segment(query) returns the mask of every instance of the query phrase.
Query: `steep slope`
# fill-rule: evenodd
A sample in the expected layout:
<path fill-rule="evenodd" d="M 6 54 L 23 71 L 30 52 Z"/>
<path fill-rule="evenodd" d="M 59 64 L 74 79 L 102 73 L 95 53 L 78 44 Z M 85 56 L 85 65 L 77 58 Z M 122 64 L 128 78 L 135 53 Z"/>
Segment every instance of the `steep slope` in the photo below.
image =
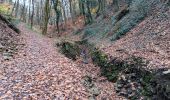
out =
<path fill-rule="evenodd" d="M 98 18 L 94 20 L 94 23 L 83 28 L 84 29 L 80 32 L 77 32 L 83 35 L 82 38 L 85 39 L 90 39 L 88 40 L 94 43 L 97 43 L 104 39 L 109 40 L 107 41 L 111 40 L 113 41 L 119 39 L 129 31 L 135 27 L 137 25 L 143 20 L 144 20 L 146 16 L 147 16 L 156 8 L 160 5 L 162 5 L 162 3 L 158 0 L 129 0 L 132 1 L 129 6 L 121 2 L 119 3 L 125 6 L 120 7 L 120 10 L 116 12 L 114 11 L 113 6 L 114 5 L 110 5 L 106 8 L 104 13 L 102 13 L 104 14 L 95 18 Z"/>
<path fill-rule="evenodd" d="M 1 16 L 0 19 L 0 58 L 3 58 L 7 60 L 7 59 L 11 58 L 14 53 L 16 53 L 17 50 L 19 46 L 22 46 L 18 44 L 20 39 L 19 36 L 20 34 L 15 32 L 12 28 L 11 30 L 12 27 L 19 31 L 16 27 L 9 23 L 9 21 L 4 17 L 0 15 Z"/>
<path fill-rule="evenodd" d="M 166 67 L 170 68 L 170 24 L 169 19 L 170 21 L 170 11 L 169 7 L 163 7 L 165 8 L 161 8 L 161 10 L 158 8 L 153 11 L 154 13 L 148 17 L 133 29 L 129 32 L 128 31 L 127 35 L 122 38 L 103 48 L 102 47 L 103 51 L 115 57 L 126 58 L 133 55 L 136 56 L 145 58 L 150 61 L 150 65 L 148 66 L 156 66 L 153 68 L 161 68 Z"/>

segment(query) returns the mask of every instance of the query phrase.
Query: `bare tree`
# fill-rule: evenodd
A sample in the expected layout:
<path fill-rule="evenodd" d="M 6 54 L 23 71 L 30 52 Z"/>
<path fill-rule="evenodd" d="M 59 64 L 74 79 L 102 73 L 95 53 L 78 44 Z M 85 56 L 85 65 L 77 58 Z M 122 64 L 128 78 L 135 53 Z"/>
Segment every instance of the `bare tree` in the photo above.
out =
<path fill-rule="evenodd" d="M 49 19 L 50 11 L 49 0 L 47 0 L 45 1 L 44 14 L 44 23 L 43 27 L 42 34 L 46 34 L 47 32 L 47 28 Z"/>
<path fill-rule="evenodd" d="M 32 8 L 31 21 L 31 30 L 33 26 L 34 14 L 34 0 L 32 0 Z"/>

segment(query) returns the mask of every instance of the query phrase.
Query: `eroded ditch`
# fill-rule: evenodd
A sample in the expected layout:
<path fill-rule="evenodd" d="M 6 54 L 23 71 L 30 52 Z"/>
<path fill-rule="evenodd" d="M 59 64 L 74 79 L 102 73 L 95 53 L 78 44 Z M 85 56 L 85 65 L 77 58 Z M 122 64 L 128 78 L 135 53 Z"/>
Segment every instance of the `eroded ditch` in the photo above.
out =
<path fill-rule="evenodd" d="M 63 41 L 59 43 L 56 45 L 60 48 L 60 52 L 66 56 L 74 61 L 75 61 L 79 58 L 80 58 L 84 59 L 82 63 L 88 63 L 88 61 L 92 61 L 93 64 L 101 68 L 101 75 L 106 77 L 109 81 L 113 82 L 117 94 L 131 100 L 135 100 L 140 99 L 145 100 L 149 99 L 156 100 L 166 100 L 170 99 L 170 73 L 168 69 L 166 69 L 150 70 L 146 68 L 148 62 L 146 61 L 142 58 L 133 56 L 128 58 L 129 59 L 122 60 L 115 58 L 114 57 L 110 58 L 92 44 L 88 43 L 88 40 L 84 40 L 80 41 L 77 41 L 73 42 Z M 85 80 L 83 84 L 85 84 L 85 86 L 89 88 L 89 91 L 97 89 L 93 84 L 90 77 L 86 76 L 84 80 Z M 95 90 L 97 91 L 94 95 L 97 96 L 96 94 L 99 94 L 100 90 Z"/>

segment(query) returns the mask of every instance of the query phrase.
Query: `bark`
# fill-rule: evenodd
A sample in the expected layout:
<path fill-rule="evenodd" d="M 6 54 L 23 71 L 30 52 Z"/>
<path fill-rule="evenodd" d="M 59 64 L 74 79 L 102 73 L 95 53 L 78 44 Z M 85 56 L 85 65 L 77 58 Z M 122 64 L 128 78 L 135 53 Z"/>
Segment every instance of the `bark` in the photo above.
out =
<path fill-rule="evenodd" d="M 42 32 L 42 34 L 46 34 L 47 33 L 47 29 L 49 18 L 49 13 L 50 15 L 49 11 L 50 13 L 49 9 L 50 10 L 49 4 L 49 0 L 46 0 L 45 3 L 44 12 L 45 10 L 44 17 L 44 24 Z"/>
<path fill-rule="evenodd" d="M 31 21 L 31 30 L 33 26 L 34 14 L 34 0 L 32 0 L 32 8 Z"/>
<path fill-rule="evenodd" d="M 16 0 L 15 2 L 11 12 L 11 16 L 12 16 L 16 5 Z"/>
<path fill-rule="evenodd" d="M 17 0 L 17 3 L 15 9 L 16 7 L 15 12 L 15 17 L 19 16 L 18 15 L 19 4 L 19 0 Z"/>
<path fill-rule="evenodd" d="M 59 24 L 60 14 L 60 10 L 58 8 L 58 2 L 60 1 L 57 0 L 53 0 L 54 8 L 56 15 L 56 22 L 58 34 L 60 33 Z"/>

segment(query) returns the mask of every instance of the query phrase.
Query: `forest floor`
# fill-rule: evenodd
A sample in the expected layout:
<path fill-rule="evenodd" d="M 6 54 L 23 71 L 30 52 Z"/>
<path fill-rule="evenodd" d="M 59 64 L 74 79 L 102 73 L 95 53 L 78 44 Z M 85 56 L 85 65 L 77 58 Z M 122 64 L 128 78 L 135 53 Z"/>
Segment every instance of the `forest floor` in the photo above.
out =
<path fill-rule="evenodd" d="M 166 68 L 170 68 L 170 27 L 169 29 L 170 23 L 170 10 L 168 7 L 166 10 L 158 11 L 160 9 L 156 8 L 153 14 L 145 18 L 145 20 L 144 20 L 133 28 L 133 29 L 126 33 L 126 35 L 122 37 L 122 38 L 107 45 L 105 45 L 101 48 L 103 52 L 104 52 L 109 55 L 113 55 L 111 56 L 116 57 L 123 59 L 127 58 L 131 56 L 141 57 L 147 60 L 149 63 L 147 67 L 150 69 L 157 69 Z"/>
<path fill-rule="evenodd" d="M 34 32 L 26 28 L 24 23 L 19 24 L 19 28 L 21 31 L 21 36 L 22 40 L 20 44 L 25 44 L 25 46 L 19 49 L 17 55 L 14 55 L 14 59 L 4 60 L 1 55 L 0 58 L 0 100 L 58 100 L 89 100 L 87 99 L 94 100 L 94 99 L 101 100 L 122 100 L 124 99 L 116 95 L 114 88 L 114 84 L 106 80 L 106 78 L 100 76 L 100 69 L 91 64 L 84 64 L 81 62 L 74 62 L 63 55 L 59 53 L 55 46 L 55 43 L 53 39 Z M 89 84 L 87 80 L 90 76 L 91 81 Z"/>

